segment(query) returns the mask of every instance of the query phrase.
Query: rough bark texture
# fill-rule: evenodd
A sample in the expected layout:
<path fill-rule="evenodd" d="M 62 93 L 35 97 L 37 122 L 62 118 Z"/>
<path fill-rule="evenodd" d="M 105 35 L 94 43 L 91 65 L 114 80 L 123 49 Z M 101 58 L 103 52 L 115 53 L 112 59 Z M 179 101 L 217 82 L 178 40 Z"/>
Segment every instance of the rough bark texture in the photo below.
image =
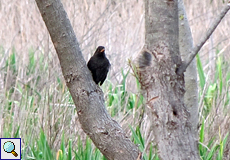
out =
<path fill-rule="evenodd" d="M 186 93 L 185 91 L 184 101 L 189 113 L 190 113 L 189 120 L 191 123 L 193 128 L 192 131 L 194 132 L 194 136 L 198 139 L 198 133 L 197 129 L 198 125 L 198 93 L 197 74 L 196 59 L 194 59 L 191 63 L 186 70 L 184 74 L 185 80 L 185 87 Z M 184 7 L 183 1 L 179 0 L 178 6 L 179 24 L 179 47 L 181 55 L 182 61 L 186 61 L 186 60 L 189 56 L 187 55 L 192 54 L 193 46 L 193 40 L 190 28 L 186 14 Z"/>
<path fill-rule="evenodd" d="M 86 65 L 86 63 L 83 57 L 73 30 L 69 20 L 63 6 L 59 0 L 36 0 L 37 5 L 49 32 L 53 43 L 57 53 L 65 80 L 74 101 L 76 107 L 80 122 L 84 131 L 92 140 L 96 146 L 104 154 L 107 159 L 112 160 L 136 160 L 139 154 L 138 147 L 131 142 L 129 138 L 126 137 L 122 129 L 118 123 L 112 119 L 105 109 L 103 93 L 99 87 L 93 82 L 92 77 Z"/>
<path fill-rule="evenodd" d="M 185 86 L 184 75 L 177 75 L 176 72 L 177 68 L 181 63 L 181 57 L 179 53 L 178 26 L 178 2 L 173 0 L 168 0 L 164 1 L 158 0 L 145 0 L 145 27 L 146 31 L 145 40 L 145 46 L 139 57 L 139 76 L 143 91 L 146 98 L 147 104 L 150 110 L 149 114 L 152 124 L 152 130 L 158 147 L 159 153 L 158 152 L 160 158 L 166 160 L 176 160 L 183 159 L 181 160 L 199 159 L 198 148 L 198 140 L 194 135 L 192 130 L 193 128 L 189 120 L 190 113 L 188 112 L 184 103 Z"/>

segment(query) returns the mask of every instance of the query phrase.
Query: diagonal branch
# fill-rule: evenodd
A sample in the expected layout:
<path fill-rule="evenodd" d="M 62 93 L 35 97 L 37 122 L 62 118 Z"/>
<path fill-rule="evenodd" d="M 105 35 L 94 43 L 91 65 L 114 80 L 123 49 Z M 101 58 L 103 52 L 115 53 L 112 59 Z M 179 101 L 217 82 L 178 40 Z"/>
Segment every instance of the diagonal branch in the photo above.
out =
<path fill-rule="evenodd" d="M 192 52 L 187 60 L 178 68 L 177 73 L 177 74 L 181 75 L 180 74 L 184 73 L 189 65 L 198 53 L 199 52 L 201 48 L 209 38 L 212 34 L 221 21 L 229 10 L 230 8 L 230 0 L 225 7 L 223 9 L 220 14 L 214 21 L 210 28 L 209 28 L 207 32 L 202 38 L 198 44 L 193 48 Z"/>
<path fill-rule="evenodd" d="M 107 112 L 104 104 L 104 97 L 103 93 L 100 88 L 93 82 L 92 77 L 87 67 L 79 46 L 78 42 L 65 10 L 60 0 L 35 0 L 42 17 L 48 30 L 58 56 L 63 75 L 64 77 L 70 93 L 74 101 L 81 126 L 85 133 L 91 138 L 95 145 L 102 153 L 108 160 L 136 160 L 139 154 L 138 146 L 131 142 L 131 140 L 127 137 L 122 129 L 118 123 L 111 118 L 111 117 Z"/>

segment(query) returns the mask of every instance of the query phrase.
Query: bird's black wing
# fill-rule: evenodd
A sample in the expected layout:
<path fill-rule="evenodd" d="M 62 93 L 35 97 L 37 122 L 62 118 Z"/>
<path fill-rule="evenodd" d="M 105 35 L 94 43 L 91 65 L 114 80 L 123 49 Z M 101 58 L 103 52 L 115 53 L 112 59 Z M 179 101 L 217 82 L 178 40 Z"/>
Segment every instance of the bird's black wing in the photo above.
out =
<path fill-rule="evenodd" d="M 97 79 L 98 79 L 97 76 L 98 65 L 96 60 L 95 57 L 91 57 L 87 64 L 88 69 L 91 71 L 93 77 L 93 81 L 94 80 L 97 85 L 99 82 Z"/>
<path fill-rule="evenodd" d="M 110 66 L 110 64 L 108 60 L 106 58 L 106 60 L 103 64 L 103 65 L 99 67 L 96 71 L 96 77 L 97 77 L 96 81 L 100 82 L 100 84 L 101 86 L 104 82 L 107 76 Z"/>

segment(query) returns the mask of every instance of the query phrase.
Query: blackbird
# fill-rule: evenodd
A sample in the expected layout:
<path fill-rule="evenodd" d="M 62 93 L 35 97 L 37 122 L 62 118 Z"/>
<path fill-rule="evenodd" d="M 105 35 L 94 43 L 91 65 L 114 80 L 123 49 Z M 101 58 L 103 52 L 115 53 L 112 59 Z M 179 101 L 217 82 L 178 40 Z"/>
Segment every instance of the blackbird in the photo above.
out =
<path fill-rule="evenodd" d="M 98 46 L 94 54 L 90 59 L 87 64 L 88 67 L 92 74 L 94 80 L 96 84 L 102 85 L 106 78 L 110 67 L 110 63 L 108 59 L 106 58 L 105 53 L 105 48 L 102 46 Z"/>

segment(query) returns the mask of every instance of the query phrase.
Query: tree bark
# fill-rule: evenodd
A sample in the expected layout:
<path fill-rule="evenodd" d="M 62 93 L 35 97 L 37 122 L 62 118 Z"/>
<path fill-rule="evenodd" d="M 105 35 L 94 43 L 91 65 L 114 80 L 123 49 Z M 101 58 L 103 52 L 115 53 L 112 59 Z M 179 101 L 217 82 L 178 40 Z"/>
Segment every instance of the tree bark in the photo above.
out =
<path fill-rule="evenodd" d="M 166 160 L 177 160 L 181 159 L 185 160 L 196 159 L 200 159 L 198 152 L 198 140 L 193 133 L 193 127 L 189 120 L 190 113 L 188 111 L 184 101 L 185 88 L 184 75 L 177 75 L 176 72 L 178 68 L 182 63 L 181 56 L 179 53 L 179 41 L 178 32 L 179 28 L 178 23 L 178 2 L 171 0 L 162 1 L 160 0 L 145 0 L 145 46 L 139 57 L 139 77 L 142 89 L 147 102 L 147 105 L 150 111 L 149 115 L 152 125 L 152 129 L 159 151 L 158 153 L 160 158 Z"/>
<path fill-rule="evenodd" d="M 191 122 L 192 126 L 192 130 L 197 140 L 198 138 L 198 129 L 197 131 L 199 117 L 198 119 L 198 106 L 199 108 L 198 101 L 198 91 L 197 76 L 197 72 L 196 59 L 193 59 L 193 60 L 186 70 L 184 74 L 185 80 L 185 87 L 186 93 L 185 91 L 184 101 L 189 113 L 190 113 L 189 120 Z M 192 54 L 193 46 L 193 40 L 191 32 L 186 13 L 184 7 L 183 0 L 179 0 L 178 6 L 179 26 L 179 47 L 181 55 L 182 61 L 186 61 L 186 59 L 188 56 L 188 54 Z"/>
<path fill-rule="evenodd" d="M 104 101 L 104 96 L 102 90 L 93 82 L 91 74 L 86 65 L 86 63 L 83 57 L 77 40 L 69 20 L 63 6 L 59 0 L 36 0 L 37 5 L 50 35 L 58 56 L 64 77 L 76 107 L 79 118 L 82 128 L 86 134 L 90 137 L 96 146 L 108 160 L 136 160 L 139 154 L 138 147 L 131 142 L 130 139 L 125 136 L 125 134 L 119 124 L 110 117 L 105 108 Z"/>

